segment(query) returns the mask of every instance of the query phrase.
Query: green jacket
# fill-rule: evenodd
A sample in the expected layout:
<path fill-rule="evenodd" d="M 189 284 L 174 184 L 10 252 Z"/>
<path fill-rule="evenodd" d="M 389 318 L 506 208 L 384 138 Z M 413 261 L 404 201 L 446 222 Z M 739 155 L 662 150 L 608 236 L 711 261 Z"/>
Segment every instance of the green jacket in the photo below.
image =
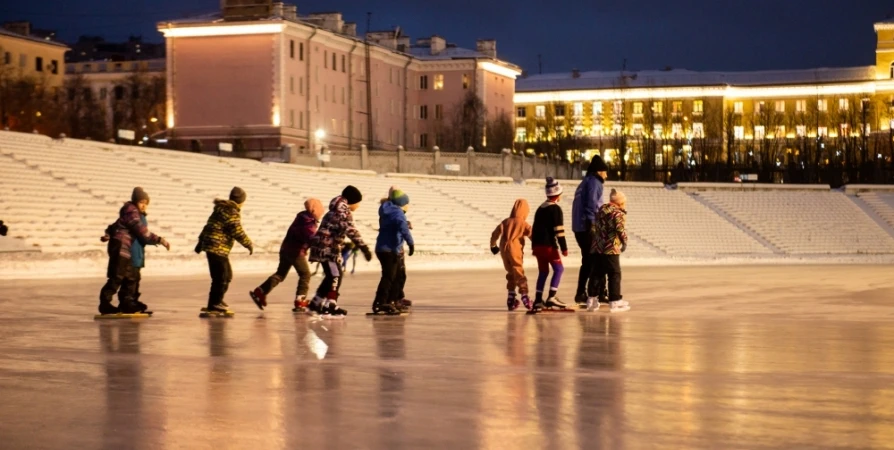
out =
<path fill-rule="evenodd" d="M 215 207 L 199 237 L 199 250 L 222 256 L 228 256 L 235 240 L 252 252 L 253 244 L 243 229 L 241 223 L 240 205 L 230 200 L 216 199 L 214 203 Z"/>

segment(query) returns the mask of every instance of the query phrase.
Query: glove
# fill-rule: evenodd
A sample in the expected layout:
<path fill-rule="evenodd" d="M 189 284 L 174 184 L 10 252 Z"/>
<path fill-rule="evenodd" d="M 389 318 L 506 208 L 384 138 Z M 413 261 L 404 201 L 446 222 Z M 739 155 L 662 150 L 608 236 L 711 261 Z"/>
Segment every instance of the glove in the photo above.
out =
<path fill-rule="evenodd" d="M 408 225 L 408 229 L 412 230 L 413 228 L 412 224 L 409 220 L 407 223 Z"/>
<path fill-rule="evenodd" d="M 408 245 L 409 249 L 408 256 L 413 256 L 414 252 L 414 245 Z"/>
<path fill-rule="evenodd" d="M 103 242 L 104 243 L 109 241 L 110 240 L 110 236 L 108 235 L 103 235 L 101 238 L 101 242 Z"/>
<path fill-rule="evenodd" d="M 563 256 L 567 257 L 568 255 L 568 250 L 563 250 L 562 253 Z"/>
<path fill-rule="evenodd" d="M 8 231 L 8 227 L 5 225 L 4 225 L 3 221 L 0 221 L 0 236 L 7 236 Z"/>
<path fill-rule="evenodd" d="M 166 250 L 170 251 L 170 245 L 168 241 L 166 241 L 162 236 L 159 240 L 159 244 L 166 248 Z"/>
<path fill-rule="evenodd" d="M 201 240 L 196 246 L 194 249 L 195 253 L 200 254 L 202 250 L 202 247 Z"/>
<path fill-rule="evenodd" d="M 621 246 L 621 251 L 622 253 L 626 251 L 627 245 L 626 243 L 622 243 Z"/>
<path fill-rule="evenodd" d="M 491 248 L 492 253 L 495 255 L 497 255 L 499 252 L 499 248 L 495 246 Z"/>
<path fill-rule="evenodd" d="M 250 254 L 250 256 L 253 255 L 253 245 L 249 245 L 247 248 Z"/>
<path fill-rule="evenodd" d="M 371 261 L 372 257 L 372 255 L 368 247 L 364 245 L 365 246 L 360 247 L 360 251 L 362 252 L 364 257 L 367 262 Z"/>

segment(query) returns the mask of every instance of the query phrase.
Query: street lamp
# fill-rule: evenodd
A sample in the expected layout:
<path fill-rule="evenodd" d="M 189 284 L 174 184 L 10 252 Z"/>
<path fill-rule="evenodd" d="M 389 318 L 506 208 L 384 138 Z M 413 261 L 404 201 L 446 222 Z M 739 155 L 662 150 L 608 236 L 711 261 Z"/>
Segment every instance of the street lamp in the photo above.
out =
<path fill-rule="evenodd" d="M 315 137 L 319 140 L 320 140 L 324 139 L 326 134 L 324 130 L 322 128 L 315 130 Z"/>
<path fill-rule="evenodd" d="M 323 148 L 323 141 L 326 135 L 325 130 L 321 128 L 315 129 L 314 136 L 315 140 L 314 147 L 315 151 L 321 152 Z"/>

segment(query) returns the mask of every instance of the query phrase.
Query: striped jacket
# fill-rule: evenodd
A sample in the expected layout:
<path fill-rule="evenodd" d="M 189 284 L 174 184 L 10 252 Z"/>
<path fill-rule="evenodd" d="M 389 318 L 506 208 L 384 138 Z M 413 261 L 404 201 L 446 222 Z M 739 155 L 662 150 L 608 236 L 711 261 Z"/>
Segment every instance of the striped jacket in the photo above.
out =
<path fill-rule="evenodd" d="M 606 203 L 599 210 L 597 215 L 596 222 L 592 228 L 594 238 L 592 242 L 591 253 L 609 255 L 620 255 L 622 245 L 626 245 L 628 238 L 626 232 L 626 211 L 613 203 Z"/>
<path fill-rule="evenodd" d="M 126 202 L 119 211 L 119 219 L 114 225 L 107 228 L 107 232 L 114 230 L 114 235 L 109 236 L 121 242 L 119 255 L 124 258 L 128 259 L 132 258 L 131 248 L 135 241 L 142 246 L 149 245 L 156 245 L 160 243 L 161 238 L 148 230 L 143 215 L 135 204 L 131 202 Z"/>
<path fill-rule="evenodd" d="M 346 200 L 340 195 L 331 200 L 328 211 L 323 217 L 316 234 L 310 244 L 309 262 L 336 262 L 341 263 L 341 254 L 345 238 L 350 239 L 359 249 L 366 246 L 359 232 L 355 227 L 352 214 Z"/>
<path fill-rule="evenodd" d="M 221 256 L 228 256 L 235 241 L 239 242 L 242 246 L 252 251 L 253 247 L 252 242 L 246 234 L 241 224 L 241 218 L 240 205 L 231 200 L 215 199 L 214 203 L 215 207 L 199 237 L 199 250 Z"/>

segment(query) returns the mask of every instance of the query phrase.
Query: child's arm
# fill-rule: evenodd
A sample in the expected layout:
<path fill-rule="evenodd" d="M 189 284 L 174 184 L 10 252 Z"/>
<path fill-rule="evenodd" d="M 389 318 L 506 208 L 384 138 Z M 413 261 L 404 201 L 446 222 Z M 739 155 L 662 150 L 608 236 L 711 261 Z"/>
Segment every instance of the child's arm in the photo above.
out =
<path fill-rule="evenodd" d="M 618 237 L 622 245 L 622 248 L 626 248 L 628 237 L 626 231 L 626 219 L 625 214 L 617 213 L 614 218 L 614 223 Z"/>
<path fill-rule="evenodd" d="M 362 238 L 359 231 L 355 226 L 352 217 L 346 222 L 346 226 L 345 233 L 346 237 L 363 253 L 365 259 L 369 262 L 372 258 L 372 255 L 369 249 L 366 245 Z"/>
<path fill-rule="evenodd" d="M 241 224 L 241 219 L 237 216 L 231 216 L 226 224 L 227 232 L 232 237 L 244 247 L 249 250 L 250 254 L 253 254 L 253 244 L 252 242 L 245 232 Z"/>
<path fill-rule="evenodd" d="M 500 251 L 497 246 L 497 243 L 503 232 L 504 224 L 503 222 L 499 222 L 501 223 L 496 227 L 492 233 L 490 241 L 490 246 L 493 253 L 496 254 Z"/>
<path fill-rule="evenodd" d="M 563 213 L 561 208 L 557 204 L 554 209 L 554 231 L 560 248 L 563 254 L 567 256 L 568 249 L 565 234 Z"/>

